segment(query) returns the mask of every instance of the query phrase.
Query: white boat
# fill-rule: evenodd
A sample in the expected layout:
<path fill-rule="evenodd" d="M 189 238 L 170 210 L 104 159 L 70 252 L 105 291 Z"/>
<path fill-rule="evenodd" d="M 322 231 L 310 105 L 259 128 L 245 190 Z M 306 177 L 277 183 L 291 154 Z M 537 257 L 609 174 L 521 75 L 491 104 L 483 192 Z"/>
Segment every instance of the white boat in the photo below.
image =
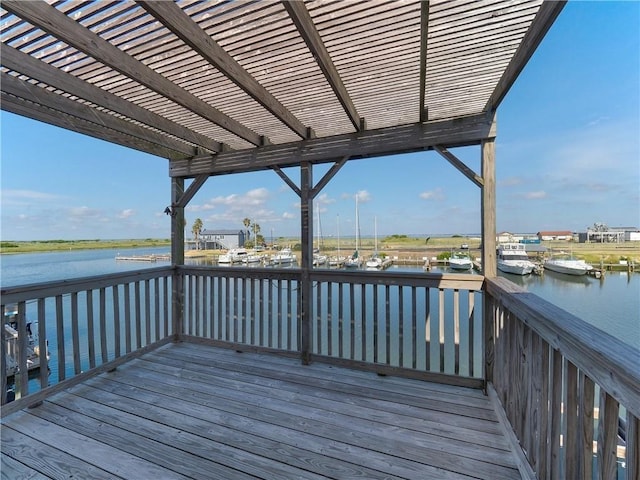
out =
<path fill-rule="evenodd" d="M 526 245 L 518 243 L 504 243 L 499 245 L 498 249 L 497 268 L 503 272 L 521 275 L 525 275 L 529 274 L 533 271 L 535 264 L 529 260 L 529 258 L 526 252 Z"/>
<path fill-rule="evenodd" d="M 459 251 L 452 253 L 449 259 L 449 266 L 451 269 L 465 271 L 471 270 L 473 266 L 473 262 L 468 253 Z"/>
<path fill-rule="evenodd" d="M 253 264 L 262 262 L 263 258 L 263 256 L 259 254 L 255 253 L 248 253 L 242 258 L 242 262 L 246 264 Z"/>
<path fill-rule="evenodd" d="M 244 248 L 234 248 L 229 250 L 224 254 L 219 256 L 218 261 L 219 264 L 223 264 L 242 263 L 248 254 L 247 250 Z"/>
<path fill-rule="evenodd" d="M 322 255 L 322 254 L 317 253 L 313 255 L 313 265 L 316 266 L 321 266 L 326 264 L 328 260 L 328 258 L 326 255 Z"/>
<path fill-rule="evenodd" d="M 19 358 L 18 354 L 19 344 L 19 337 L 17 321 L 17 310 L 8 310 L 5 306 L 5 317 L 7 317 L 4 325 L 5 359 L 6 373 L 7 377 L 14 377 L 19 371 Z M 26 327 L 27 338 L 26 349 L 27 371 L 29 372 L 38 370 L 41 365 L 41 360 L 38 334 L 37 333 L 37 323 L 27 322 Z M 50 357 L 47 350 L 43 364 L 46 366 Z"/>
<path fill-rule="evenodd" d="M 544 264 L 544 268 L 553 271 L 560 273 L 577 276 L 584 275 L 594 268 L 583 260 L 573 258 L 569 255 L 561 255 L 555 256 L 545 260 Z"/>
<path fill-rule="evenodd" d="M 272 255 L 270 263 L 273 265 L 286 265 L 297 262 L 297 260 L 295 256 L 290 248 L 284 248 L 276 254 Z"/>

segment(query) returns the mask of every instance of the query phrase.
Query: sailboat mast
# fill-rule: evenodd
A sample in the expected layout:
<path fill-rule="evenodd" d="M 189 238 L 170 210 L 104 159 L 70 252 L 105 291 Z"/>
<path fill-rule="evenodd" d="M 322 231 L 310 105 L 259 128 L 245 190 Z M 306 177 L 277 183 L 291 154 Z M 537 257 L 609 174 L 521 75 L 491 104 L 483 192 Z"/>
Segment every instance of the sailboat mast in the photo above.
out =
<path fill-rule="evenodd" d="M 357 253 L 359 249 L 359 221 L 358 200 L 358 194 L 356 194 L 355 205 L 356 224 L 356 229 L 355 236 L 356 234 L 355 243 L 355 249 Z"/>
<path fill-rule="evenodd" d="M 377 253 L 377 218 L 378 217 L 374 216 L 374 252 Z"/>

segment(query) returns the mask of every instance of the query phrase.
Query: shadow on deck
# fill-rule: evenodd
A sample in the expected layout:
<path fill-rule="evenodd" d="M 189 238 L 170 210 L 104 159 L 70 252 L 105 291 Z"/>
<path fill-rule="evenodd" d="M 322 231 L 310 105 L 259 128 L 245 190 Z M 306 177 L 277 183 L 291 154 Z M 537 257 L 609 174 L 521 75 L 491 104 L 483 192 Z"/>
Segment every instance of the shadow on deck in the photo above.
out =
<path fill-rule="evenodd" d="M 15 478 L 70 478 L 216 478 L 225 479 L 248 478 L 280 479 L 291 478 L 389 478 L 452 479 L 473 478 L 520 479 L 517 456 L 513 452 L 491 398 L 477 390 L 353 370 L 317 363 L 302 367 L 298 359 L 270 354 L 238 353 L 233 350 L 188 343 L 167 344 L 108 373 L 104 373 L 46 399 L 42 405 L 11 414 L 2 420 L 2 478 Z"/>

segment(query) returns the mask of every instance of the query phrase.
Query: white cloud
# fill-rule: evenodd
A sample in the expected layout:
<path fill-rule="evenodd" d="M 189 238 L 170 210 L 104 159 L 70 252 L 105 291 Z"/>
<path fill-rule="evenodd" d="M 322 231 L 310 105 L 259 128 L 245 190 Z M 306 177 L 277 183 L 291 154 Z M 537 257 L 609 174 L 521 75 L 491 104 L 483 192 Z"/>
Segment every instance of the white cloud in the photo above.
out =
<path fill-rule="evenodd" d="M 0 193 L 2 197 L 2 203 L 4 206 L 11 205 L 29 205 L 35 203 L 46 203 L 63 198 L 62 196 L 39 191 L 16 189 L 18 190 L 8 189 L 2 189 Z"/>
<path fill-rule="evenodd" d="M 296 218 L 297 217 L 293 214 L 288 212 L 285 212 L 282 214 L 282 218 L 287 220 Z"/>
<path fill-rule="evenodd" d="M 437 189 L 430 191 L 426 191 L 419 194 L 419 198 L 426 200 L 442 200 L 445 198 L 441 188 L 437 188 Z"/>
<path fill-rule="evenodd" d="M 134 214 L 135 216 L 135 211 L 132 209 L 125 209 L 118 214 L 117 217 L 121 219 L 126 219 L 132 217 Z"/>
<path fill-rule="evenodd" d="M 523 194 L 524 198 L 529 199 L 539 199 L 546 198 L 548 194 L 544 191 L 533 191 L 531 192 L 526 192 Z"/>

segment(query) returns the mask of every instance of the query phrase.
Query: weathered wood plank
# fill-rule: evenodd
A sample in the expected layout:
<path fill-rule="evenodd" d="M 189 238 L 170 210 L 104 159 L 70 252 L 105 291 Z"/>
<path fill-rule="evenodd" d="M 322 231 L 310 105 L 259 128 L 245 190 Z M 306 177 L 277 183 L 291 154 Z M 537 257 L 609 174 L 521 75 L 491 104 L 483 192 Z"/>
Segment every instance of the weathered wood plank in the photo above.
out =
<path fill-rule="evenodd" d="M 157 479 L 182 475 L 212 478 L 396 478 L 460 480 L 475 477 L 498 479 L 519 479 L 518 465 L 504 436 L 490 401 L 480 391 L 340 369 L 321 363 L 303 367 L 294 359 L 271 355 L 242 353 L 203 345 L 181 343 L 168 345 L 129 363 L 50 397 L 41 407 L 3 419 L 3 426 L 32 436 L 43 444 L 42 449 L 59 448 L 85 463 L 119 476 L 120 468 L 129 467 L 126 477 L 155 470 Z M 124 466 L 107 464 L 114 457 L 113 448 L 124 452 Z M 3 435 L 2 455 L 12 457 Z"/>

